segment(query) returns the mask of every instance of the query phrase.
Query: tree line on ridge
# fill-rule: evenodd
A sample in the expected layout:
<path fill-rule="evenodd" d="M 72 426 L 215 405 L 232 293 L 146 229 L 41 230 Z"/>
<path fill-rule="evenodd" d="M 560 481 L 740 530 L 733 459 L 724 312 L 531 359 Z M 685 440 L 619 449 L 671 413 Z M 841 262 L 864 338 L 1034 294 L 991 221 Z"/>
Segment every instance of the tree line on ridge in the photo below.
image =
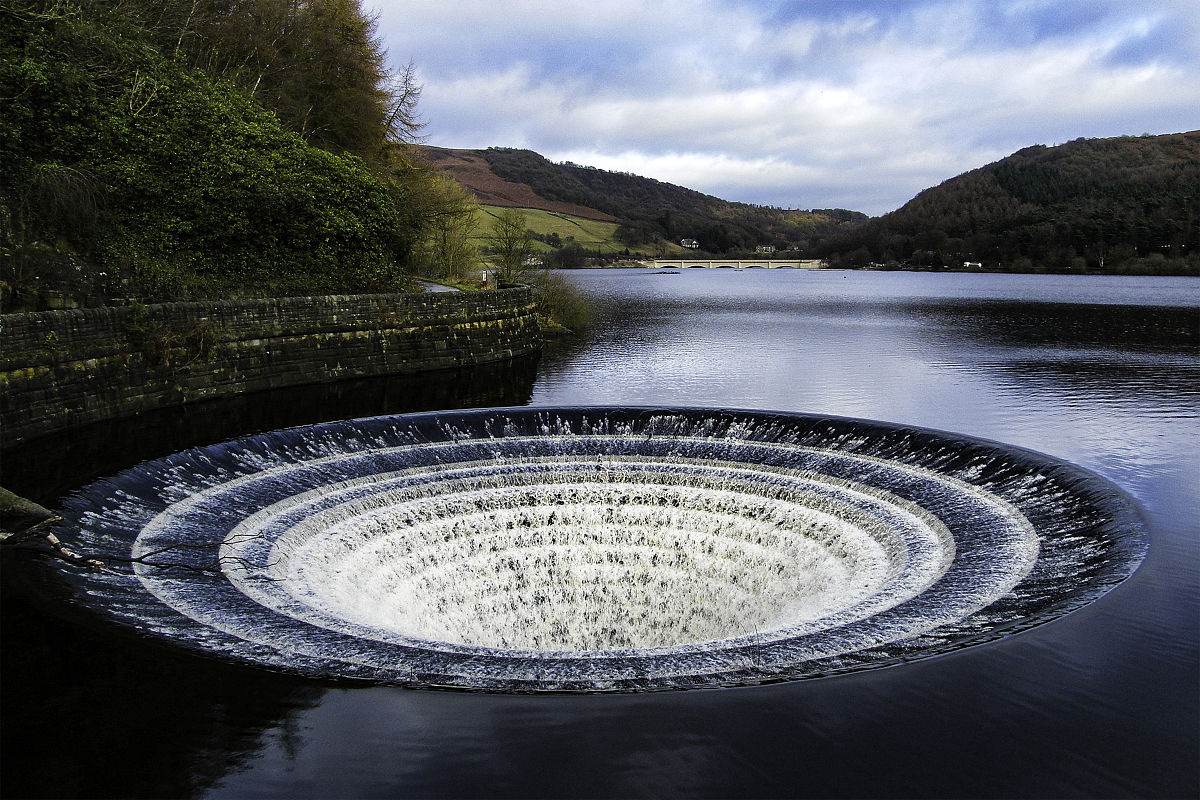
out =
<path fill-rule="evenodd" d="M 814 251 L 833 266 L 943 269 L 947 268 L 1026 272 L 1177 274 L 1200 275 L 1200 131 L 1166 135 L 1077 140 L 1054 147 L 1034 146 L 926 190 L 899 209 L 823 240 Z"/>

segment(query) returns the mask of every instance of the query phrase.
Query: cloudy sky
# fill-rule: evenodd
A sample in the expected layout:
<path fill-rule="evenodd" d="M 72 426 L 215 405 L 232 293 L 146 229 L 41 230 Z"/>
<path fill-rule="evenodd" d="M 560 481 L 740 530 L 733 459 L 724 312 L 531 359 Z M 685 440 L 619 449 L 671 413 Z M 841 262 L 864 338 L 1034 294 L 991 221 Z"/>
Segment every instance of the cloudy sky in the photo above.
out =
<path fill-rule="evenodd" d="M 842 207 L 877 215 L 898 207 L 920 190 L 1032 144 L 1055 144 L 1078 138 L 1200 129 L 1200 0 L 960 0 L 956 2 L 774 0 L 363 0 L 380 13 L 379 32 L 395 65 L 413 62 L 424 91 L 420 105 L 428 144 L 453 148 L 526 147 L 551 158 L 650 176 L 732 200 L 794 208 Z"/>

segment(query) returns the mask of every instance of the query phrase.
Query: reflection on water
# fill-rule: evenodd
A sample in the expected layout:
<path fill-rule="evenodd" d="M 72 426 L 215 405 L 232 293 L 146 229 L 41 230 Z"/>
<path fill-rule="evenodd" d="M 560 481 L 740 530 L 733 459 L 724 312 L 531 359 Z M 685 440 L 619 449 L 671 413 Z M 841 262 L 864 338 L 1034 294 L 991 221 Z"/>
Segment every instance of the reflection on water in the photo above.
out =
<path fill-rule="evenodd" d="M 1195 308 L 1064 304 L 967 303 L 939 301 L 910 307 L 907 311 L 922 320 L 922 339 L 947 369 L 963 371 L 1016 390 L 1042 393 L 1060 400 L 1076 397 L 1085 402 L 1108 401 L 1128 410 L 1173 415 L 1194 413 L 1200 393 L 1200 362 L 1195 358 L 1200 341 L 1200 315 Z"/>
<path fill-rule="evenodd" d="M 1027 417 L 1030 392 L 1051 402 L 1039 411 L 1060 415 L 1078 398 L 1083 416 L 1130 411 L 1187 418 L 1195 414 L 1200 388 L 1200 318 L 1194 279 L 1149 280 L 1066 277 L 986 276 L 711 271 L 650 278 L 633 273 L 579 273 L 571 277 L 597 298 L 598 322 L 594 334 L 548 351 L 533 402 L 560 403 L 591 396 L 595 402 L 672 403 L 778 409 L 873 417 L 972 433 L 1011 442 L 1012 426 Z M 1062 302 L 1077 293 L 1084 302 Z M 1030 302 L 1014 301 L 1024 291 Z M 1037 441 L 1016 441 L 1037 449 Z"/>
<path fill-rule="evenodd" d="M 187 797 L 219 780 L 263 745 L 263 731 L 276 730 L 295 741 L 300 712 L 317 704 L 324 691 L 316 684 L 282 683 L 274 675 L 183 656 L 169 649 L 154 647 L 109 630 L 95 630 L 78 619 L 46 613 L 60 598 L 52 587 L 27 585 L 30 564 L 6 556 L 4 566 L 3 635 L 3 796 L 8 797 Z"/>
<path fill-rule="evenodd" d="M 1143 507 L 1151 529 L 1151 552 L 1139 572 L 1101 601 L 1055 622 L 985 647 L 862 675 L 761 688 L 619 697 L 493 697 L 373 688 L 329 690 L 244 669 L 199 663 L 175 669 L 161 650 L 111 644 L 94 672 L 80 671 L 69 644 L 84 630 L 4 600 L 4 795 L 43 793 L 202 794 L 215 797 L 680 795 L 1189 797 L 1200 795 L 1200 546 L 1200 436 L 1200 281 L 1190 279 L 697 270 L 676 275 L 595 270 L 568 275 L 597 301 L 597 325 L 588 335 L 555 343 L 544 355 L 532 391 L 512 399 L 435 403 L 658 404 L 760 408 L 859 416 L 955 431 L 1048 452 L 1091 469 L 1124 488 Z M 69 463 L 52 467 L 55 485 L 78 485 L 104 467 Z M 89 743 L 99 720 L 122 717 L 124 742 L 108 747 Z M 40 742 L 73 743 L 70 747 L 13 747 L 31 724 Z M 26 662 L 22 642 L 53 637 Z M 62 722 L 36 713 L 39 695 L 47 699 Z M 14 631 L 12 618 L 28 611 L 33 622 Z M 141 701 L 141 680 L 161 681 Z M 73 756 L 91 775 L 63 766 Z M 28 699 L 13 692 L 33 680 Z M 197 442 L 182 436 L 170 450 Z M 174 701 L 165 687 L 183 685 Z"/>
<path fill-rule="evenodd" d="M 324 693 L 320 685 L 190 656 L 97 624 L 88 615 L 66 605 L 66 591 L 40 572 L 30 553 L 5 553 L 3 564 L 2 636 L 3 708 L 0 783 L 2 797 L 128 796 L 165 797 L 194 795 L 238 767 L 265 745 L 294 754 L 302 738 L 297 712 L 317 705 Z M 146 459 L 243 434 L 326 420 L 423 410 L 527 403 L 538 364 L 536 356 L 509 363 L 414 376 L 397 376 L 300 387 L 141 414 L 134 419 L 96 425 L 74 433 L 37 440 L 3 452 L 4 485 L 53 507 L 56 498 L 92 477 L 106 475 Z"/>

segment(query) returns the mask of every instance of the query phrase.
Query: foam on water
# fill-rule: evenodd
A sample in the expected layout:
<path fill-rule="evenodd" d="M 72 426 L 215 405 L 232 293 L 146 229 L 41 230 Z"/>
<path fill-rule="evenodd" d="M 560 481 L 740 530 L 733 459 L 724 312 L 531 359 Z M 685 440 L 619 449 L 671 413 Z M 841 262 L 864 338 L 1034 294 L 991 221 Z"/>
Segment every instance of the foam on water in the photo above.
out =
<path fill-rule="evenodd" d="M 112 558 L 113 572 L 76 576 L 84 601 L 132 625 L 196 648 L 304 674 L 496 690 L 633 690 L 733 684 L 808 677 L 878 666 L 975 644 L 1052 619 L 1095 598 L 1130 574 L 1146 551 L 1142 523 L 1124 496 L 1096 477 L 1046 457 L 964 437 L 870 422 L 789 414 L 703 410 L 525 408 L 383 417 L 287 430 L 184 453 L 138 467 L 80 492 L 68 505 L 64 535 Z"/>

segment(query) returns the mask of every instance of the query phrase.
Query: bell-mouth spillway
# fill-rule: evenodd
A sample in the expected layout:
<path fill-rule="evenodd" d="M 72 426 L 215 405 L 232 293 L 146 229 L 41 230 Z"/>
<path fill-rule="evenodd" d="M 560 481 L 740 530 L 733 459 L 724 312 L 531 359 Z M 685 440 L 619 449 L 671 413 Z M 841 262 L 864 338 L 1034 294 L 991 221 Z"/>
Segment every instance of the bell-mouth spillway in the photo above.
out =
<path fill-rule="evenodd" d="M 1095 475 L 1047 456 L 978 439 L 893 424 L 804 414 L 706 409 L 532 407 L 425 413 L 334 422 L 252 436 L 148 462 L 78 491 L 65 504 L 61 534 L 106 562 L 107 570 L 68 571 L 80 602 L 145 633 L 226 658 L 311 676 L 494 691 L 632 691 L 750 684 L 830 675 L 884 666 L 986 642 L 1054 619 L 1096 599 L 1132 573 L 1146 553 L 1147 539 L 1140 516 L 1126 495 Z"/>

